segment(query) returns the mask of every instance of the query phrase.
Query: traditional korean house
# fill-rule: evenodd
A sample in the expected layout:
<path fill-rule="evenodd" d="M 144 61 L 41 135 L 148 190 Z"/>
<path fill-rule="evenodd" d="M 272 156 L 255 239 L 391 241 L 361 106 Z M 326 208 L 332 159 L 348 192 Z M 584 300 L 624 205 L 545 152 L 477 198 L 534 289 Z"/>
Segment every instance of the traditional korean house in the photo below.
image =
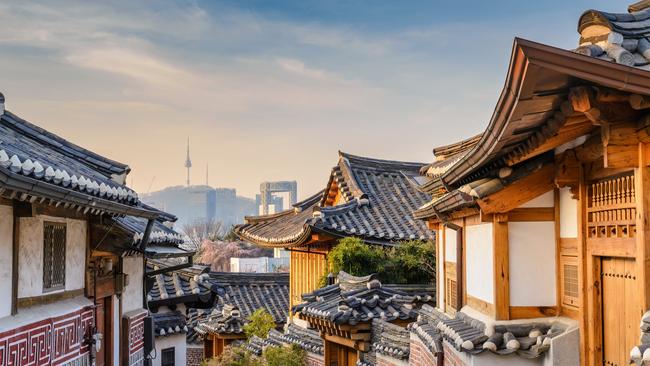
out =
<path fill-rule="evenodd" d="M 152 362 L 152 366 L 164 366 L 185 365 L 198 366 L 203 357 L 203 347 L 198 347 L 188 339 L 191 325 L 189 325 L 190 312 L 197 311 L 196 309 L 211 309 L 214 303 L 216 295 L 210 288 L 208 266 L 196 265 L 171 271 L 165 270 L 172 267 L 175 259 L 158 259 L 148 261 L 148 292 L 147 299 L 149 308 L 152 313 L 155 337 L 155 357 Z M 155 235 L 158 239 L 156 245 L 165 245 L 163 238 L 174 239 L 174 236 Z"/>
<path fill-rule="evenodd" d="M 204 340 L 206 358 L 212 358 L 221 355 L 225 347 L 229 345 L 234 341 L 247 339 L 243 327 L 248 323 L 250 315 L 258 309 L 264 309 L 272 316 L 276 323 L 276 327 L 280 329 L 285 325 L 288 316 L 289 290 L 289 273 L 276 273 L 210 272 L 210 290 L 215 293 L 217 297 L 211 312 L 207 314 L 193 327 L 193 331 L 199 334 Z"/>
<path fill-rule="evenodd" d="M 166 220 L 167 214 L 141 204 L 136 193 L 125 185 L 129 167 L 78 146 L 17 116 L 4 108 L 4 97 L 0 95 L 0 251 L 0 294 L 5 300 L 0 303 L 0 365 L 143 365 L 145 356 L 144 343 L 144 319 L 147 315 L 143 282 L 143 254 L 153 254 L 155 250 L 147 246 L 152 228 Z M 132 232 L 122 231 L 120 223 L 131 218 L 143 222 L 138 241 L 134 242 Z"/>
<path fill-rule="evenodd" d="M 358 277 L 353 276 L 341 271 L 337 277 L 337 283 L 318 289 L 311 293 L 303 294 L 304 302 L 295 306 L 292 310 L 300 320 L 307 322 L 310 328 L 319 331 L 324 343 L 324 365 L 337 366 L 368 365 L 375 365 L 378 357 L 386 356 L 404 363 L 408 358 L 408 333 L 405 328 L 408 323 L 415 321 L 418 315 L 417 309 L 424 304 L 433 301 L 433 287 L 417 285 L 383 285 L 372 276 Z"/>
<path fill-rule="evenodd" d="M 623 365 L 650 359 L 642 332 L 650 330 L 643 315 L 650 306 L 650 272 L 647 259 L 650 252 L 648 209 L 650 190 L 648 111 L 650 107 L 650 25 L 650 2 L 644 1 L 630 6 L 628 13 L 585 12 L 578 21 L 580 40 L 576 50 L 564 50 L 516 38 L 505 85 L 487 129 L 466 148 L 452 164 L 430 175 L 428 185 L 439 187 L 442 194 L 415 212 L 416 218 L 425 219 L 438 234 L 438 303 L 436 309 L 427 311 L 412 328 L 412 350 L 428 353 L 427 358 L 451 365 L 515 364 L 574 365 Z"/>
<path fill-rule="evenodd" d="M 373 159 L 339 152 L 338 164 L 332 169 L 326 189 L 295 205 L 290 209 L 276 214 L 246 218 L 246 223 L 235 228 L 235 232 L 244 240 L 266 247 L 286 248 L 291 252 L 290 279 L 290 306 L 301 303 L 301 295 L 315 290 L 320 280 L 327 272 L 326 255 L 341 237 L 358 237 L 370 244 L 392 246 L 406 240 L 434 240 L 434 235 L 423 222 L 413 218 L 410 213 L 430 200 L 430 195 L 418 189 L 419 169 L 425 164 Z"/>

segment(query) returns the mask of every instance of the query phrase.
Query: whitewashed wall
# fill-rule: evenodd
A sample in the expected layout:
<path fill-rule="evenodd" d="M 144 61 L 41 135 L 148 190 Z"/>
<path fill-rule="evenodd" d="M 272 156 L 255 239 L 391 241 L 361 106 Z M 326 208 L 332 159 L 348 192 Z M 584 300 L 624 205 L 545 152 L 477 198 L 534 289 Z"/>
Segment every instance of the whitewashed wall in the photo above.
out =
<path fill-rule="evenodd" d="M 519 206 L 521 208 L 550 207 L 554 207 L 554 191 L 551 190 L 546 193 L 539 196 Z"/>
<path fill-rule="evenodd" d="M 560 191 L 559 199 L 560 207 L 560 238 L 577 238 L 578 234 L 578 200 L 573 199 L 570 188 L 562 188 Z"/>
<path fill-rule="evenodd" d="M 161 366 L 162 350 L 168 348 L 175 348 L 175 365 L 186 365 L 186 335 L 182 333 L 180 334 L 176 334 L 171 336 L 157 337 L 155 339 L 156 357 L 151 364 L 154 366 Z"/>
<path fill-rule="evenodd" d="M 457 262 L 457 251 L 456 247 L 457 243 L 457 236 L 456 231 L 445 227 L 445 261 L 455 263 Z"/>
<path fill-rule="evenodd" d="M 13 239 L 13 211 L 12 206 L 0 205 L 0 298 L 3 299 L 0 303 L 0 318 L 11 315 L 12 281 L 12 261 Z"/>
<path fill-rule="evenodd" d="M 466 227 L 466 250 L 465 254 L 466 260 L 466 283 L 467 294 L 471 296 L 487 302 L 493 304 L 494 300 L 493 235 L 493 227 L 492 223 L 487 223 Z"/>
<path fill-rule="evenodd" d="M 113 366 L 120 366 L 121 354 L 121 349 L 122 347 L 120 335 L 121 329 L 121 320 L 119 310 L 119 300 L 117 296 L 113 294 L 112 298 L 113 308 L 113 361 Z"/>
<path fill-rule="evenodd" d="M 509 260 L 510 282 L 510 306 L 554 306 L 556 302 L 556 257 L 555 226 L 554 222 L 510 222 L 508 226 L 509 232 Z"/>
<path fill-rule="evenodd" d="M 122 297 L 123 304 L 123 313 L 124 313 L 143 308 L 143 261 L 141 256 L 132 256 L 123 258 L 123 272 L 128 275 L 128 284 L 124 290 Z"/>
<path fill-rule="evenodd" d="M 86 221 L 44 216 L 20 218 L 19 276 L 18 293 L 19 298 L 38 296 L 43 295 L 43 227 L 44 221 L 66 223 L 66 267 L 65 290 L 76 290 L 84 288 L 86 243 L 87 237 L 87 225 Z"/>
<path fill-rule="evenodd" d="M 439 260 L 437 264 L 437 285 L 438 283 L 437 290 L 438 300 L 437 305 L 440 310 L 444 309 L 445 280 L 444 265 L 443 249 L 445 245 L 443 238 L 444 229 L 441 227 L 436 234 L 437 248 L 439 255 Z"/>

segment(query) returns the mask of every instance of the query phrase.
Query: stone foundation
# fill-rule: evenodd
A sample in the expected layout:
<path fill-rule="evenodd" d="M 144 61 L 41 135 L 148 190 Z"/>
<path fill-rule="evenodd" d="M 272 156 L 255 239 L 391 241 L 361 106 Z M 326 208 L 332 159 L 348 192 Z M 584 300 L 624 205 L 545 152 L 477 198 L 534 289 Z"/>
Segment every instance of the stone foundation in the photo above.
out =
<path fill-rule="evenodd" d="M 188 344 L 186 351 L 186 366 L 199 366 L 201 362 L 204 358 L 204 348 L 201 346 L 192 345 Z"/>

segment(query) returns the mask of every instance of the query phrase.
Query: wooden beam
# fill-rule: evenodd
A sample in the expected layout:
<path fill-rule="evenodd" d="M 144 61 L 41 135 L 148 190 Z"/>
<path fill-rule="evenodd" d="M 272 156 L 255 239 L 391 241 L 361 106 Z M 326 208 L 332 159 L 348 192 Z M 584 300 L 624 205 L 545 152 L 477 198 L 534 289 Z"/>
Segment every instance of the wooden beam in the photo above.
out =
<path fill-rule="evenodd" d="M 467 294 L 467 305 L 480 312 L 487 315 L 491 316 L 495 316 L 495 305 L 482 300 Z"/>
<path fill-rule="evenodd" d="M 508 320 L 510 317 L 510 309 L 509 260 L 508 221 L 508 215 L 504 214 L 495 214 L 493 224 L 493 247 L 494 283 L 495 315 L 496 320 Z"/>
<path fill-rule="evenodd" d="M 553 317 L 558 315 L 557 307 L 553 306 L 511 306 L 509 310 L 510 314 L 510 320 L 525 319 L 537 318 L 546 317 Z"/>
<path fill-rule="evenodd" d="M 562 126 L 557 133 L 544 141 L 542 144 L 523 155 L 517 156 L 507 160 L 506 163 L 510 166 L 534 157 L 551 150 L 561 145 L 569 142 L 579 137 L 590 133 L 595 128 L 591 122 L 583 116 L 583 121 L 575 124 Z"/>
<path fill-rule="evenodd" d="M 528 222 L 551 221 L 555 220 L 555 207 L 532 207 L 530 208 L 517 208 L 512 210 L 507 213 L 508 217 L 508 221 L 513 222 Z"/>
<path fill-rule="evenodd" d="M 596 364 L 595 360 L 589 355 L 591 337 L 589 333 L 589 328 L 588 319 L 589 313 L 587 308 L 586 273 L 586 217 L 587 203 L 585 177 L 585 173 L 583 168 L 583 164 L 579 165 L 578 208 L 577 212 L 578 218 L 578 238 L 577 243 L 578 265 L 578 279 L 579 305 L 578 316 L 580 331 L 580 345 L 581 363 L 582 366 Z"/>
<path fill-rule="evenodd" d="M 15 201 L 12 209 L 13 217 L 12 246 L 12 280 L 11 315 L 16 315 L 18 311 L 18 295 L 19 267 L 20 232 L 20 218 L 17 211 L 18 201 Z"/>
<path fill-rule="evenodd" d="M 349 339 L 334 335 L 328 334 L 324 334 L 323 336 L 325 340 L 334 343 L 342 345 L 350 348 L 357 349 L 360 342 Z"/>
<path fill-rule="evenodd" d="M 546 164 L 540 169 L 523 178 L 512 183 L 501 190 L 485 198 L 478 200 L 478 203 L 483 213 L 487 214 L 508 212 L 518 207 L 528 201 L 554 189 L 554 183 L 555 169 L 553 164 Z"/>

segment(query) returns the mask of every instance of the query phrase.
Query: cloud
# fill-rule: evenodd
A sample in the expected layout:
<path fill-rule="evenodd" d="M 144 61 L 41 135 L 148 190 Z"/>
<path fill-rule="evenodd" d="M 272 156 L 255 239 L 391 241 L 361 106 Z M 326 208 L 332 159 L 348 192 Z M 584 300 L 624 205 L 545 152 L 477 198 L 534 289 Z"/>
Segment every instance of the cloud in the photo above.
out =
<path fill-rule="evenodd" d="M 106 48 L 102 49 L 85 49 L 73 52 L 66 57 L 67 61 L 73 64 L 81 67 L 113 73 L 125 76 L 135 80 L 153 84 L 170 86 L 185 82 L 190 79 L 194 79 L 194 75 L 188 72 L 145 53 L 128 49 L 112 48 Z"/>

